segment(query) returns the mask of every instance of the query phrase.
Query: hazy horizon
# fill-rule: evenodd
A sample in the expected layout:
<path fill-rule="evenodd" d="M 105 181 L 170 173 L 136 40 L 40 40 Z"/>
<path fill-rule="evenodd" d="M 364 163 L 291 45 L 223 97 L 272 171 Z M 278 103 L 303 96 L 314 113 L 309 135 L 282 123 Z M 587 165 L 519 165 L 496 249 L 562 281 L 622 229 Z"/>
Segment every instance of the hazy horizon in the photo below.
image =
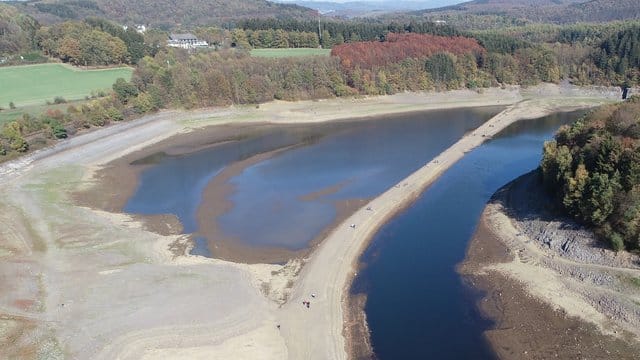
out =
<path fill-rule="evenodd" d="M 438 7 L 451 5 L 461 3 L 469 0 L 272 0 L 272 1 L 284 3 L 309 2 L 319 2 L 326 3 L 324 2 L 337 3 L 381 3 L 385 4 L 402 3 L 409 3 L 424 4 L 424 6 L 433 7 Z"/>

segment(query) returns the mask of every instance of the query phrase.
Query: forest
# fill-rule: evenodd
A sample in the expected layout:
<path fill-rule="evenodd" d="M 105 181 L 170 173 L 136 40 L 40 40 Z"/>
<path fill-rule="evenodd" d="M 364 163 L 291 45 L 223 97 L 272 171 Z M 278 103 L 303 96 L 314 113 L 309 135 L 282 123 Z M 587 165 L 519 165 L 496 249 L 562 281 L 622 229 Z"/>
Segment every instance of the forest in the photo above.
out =
<path fill-rule="evenodd" d="M 640 20 L 640 8 L 635 0 L 595 0 L 573 1 L 551 0 L 520 1 L 500 0 L 482 0 L 467 2 L 442 8 L 415 11 L 402 14 L 392 14 L 386 17 L 390 19 L 403 20 L 419 18 L 425 20 L 443 20 L 452 25 L 463 28 L 492 28 L 535 23 L 544 23 L 565 24 L 605 22 L 617 20 Z"/>
<path fill-rule="evenodd" d="M 545 143 L 541 167 L 544 184 L 561 207 L 581 222 L 595 229 L 598 235 L 609 242 L 615 250 L 640 250 L 640 116 L 640 96 L 636 96 L 620 104 L 602 106 L 571 125 L 562 127 L 556 135 L 554 140 Z"/>
<path fill-rule="evenodd" d="M 114 93 L 93 97 L 85 102 L 45 111 L 41 114 L 26 113 L 10 122 L 0 133 L 0 153 L 12 156 L 56 139 L 73 135 L 76 131 L 136 117 L 163 108 L 188 108 L 236 104 L 256 104 L 276 99 L 295 100 L 360 95 L 381 95 L 409 91 L 479 88 L 509 84 L 530 85 L 565 80 L 578 85 L 599 84 L 625 87 L 640 84 L 640 22 L 626 21 L 598 24 L 521 24 L 493 29 L 459 29 L 449 25 L 421 20 L 389 21 L 378 19 L 337 20 L 333 19 L 313 20 L 305 17 L 237 18 L 217 26 L 196 26 L 178 31 L 190 31 L 213 46 L 201 51 L 188 51 L 166 47 L 167 32 L 154 27 L 142 33 L 113 21 L 91 16 L 44 25 L 11 6 L 0 4 L 0 61 L 7 65 L 52 59 L 80 66 L 107 66 L 115 64 L 130 64 L 136 68 L 131 82 L 124 79 L 114 84 Z M 268 59 L 251 57 L 249 50 L 255 48 L 296 48 L 332 48 L 332 57 Z M 78 1 L 74 6 L 95 10 L 91 2 Z"/>
<path fill-rule="evenodd" d="M 439 24 L 429 21 L 383 22 L 375 20 L 359 19 L 344 21 L 324 19 L 320 22 L 316 21 L 291 19 L 274 19 L 255 18 L 241 20 L 232 25 L 236 28 L 247 30 L 260 30 L 279 29 L 288 31 L 318 32 L 328 45 L 350 42 L 381 40 L 389 33 L 415 33 L 448 36 L 453 36 L 461 34 L 456 29 L 450 26 Z"/>

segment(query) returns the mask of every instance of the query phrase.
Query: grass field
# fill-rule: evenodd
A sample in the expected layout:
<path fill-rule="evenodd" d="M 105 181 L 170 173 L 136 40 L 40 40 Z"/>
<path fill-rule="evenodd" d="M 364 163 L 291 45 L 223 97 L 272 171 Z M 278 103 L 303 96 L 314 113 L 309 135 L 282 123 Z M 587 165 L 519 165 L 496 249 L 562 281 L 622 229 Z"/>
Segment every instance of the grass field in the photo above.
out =
<path fill-rule="evenodd" d="M 52 101 L 54 97 L 60 96 L 68 100 L 82 99 L 93 91 L 108 90 L 118 77 L 130 79 L 133 69 L 126 67 L 98 70 L 81 70 L 60 64 L 40 64 L 24 66 L 0 67 L 0 107 L 8 109 L 10 101 L 14 103 L 16 107 L 43 105 L 48 101 Z"/>
<path fill-rule="evenodd" d="M 329 56 L 331 49 L 305 48 L 280 48 L 278 49 L 255 49 L 251 50 L 251 56 L 259 57 L 278 58 L 290 57 L 313 56 Z"/>

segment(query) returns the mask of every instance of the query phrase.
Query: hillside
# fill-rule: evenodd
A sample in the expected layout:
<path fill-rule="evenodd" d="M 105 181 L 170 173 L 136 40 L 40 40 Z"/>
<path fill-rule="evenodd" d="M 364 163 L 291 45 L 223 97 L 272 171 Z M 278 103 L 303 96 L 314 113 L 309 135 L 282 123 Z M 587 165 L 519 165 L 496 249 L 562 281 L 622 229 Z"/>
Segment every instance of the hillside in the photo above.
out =
<path fill-rule="evenodd" d="M 7 5 L 0 3 L 0 57 L 27 50 L 31 48 L 33 39 L 38 28 L 38 24 L 30 17 L 20 13 L 15 9 Z"/>
<path fill-rule="evenodd" d="M 486 16 L 502 16 L 522 20 L 537 22 L 549 22 L 562 24 L 567 23 L 608 21 L 630 19 L 640 19 L 640 6 L 637 0 L 476 0 L 456 5 L 434 9 L 428 9 L 410 12 L 408 16 L 418 16 L 433 19 L 453 19 L 463 17 L 467 15 Z"/>
<path fill-rule="evenodd" d="M 13 2 L 9 3 L 23 12 L 32 16 L 42 23 L 53 23 L 73 19 L 81 19 L 91 16 L 104 17 L 117 22 L 129 24 L 147 24 L 159 27 L 170 28 L 184 24 L 189 26 L 219 24 L 245 18 L 264 18 L 268 17 L 306 19 L 316 16 L 316 11 L 296 5 L 270 3 L 265 0 L 236 0 L 232 1 L 222 0 L 140 0 L 133 1 L 124 0 L 39 0 L 26 2 Z"/>
<path fill-rule="evenodd" d="M 417 0 L 409 1 L 405 0 L 387 1 L 373 1 L 361 0 L 340 2 L 316 0 L 273 0 L 274 2 L 283 3 L 294 3 L 306 7 L 317 10 L 322 14 L 327 16 L 343 18 L 364 17 L 371 17 L 386 13 L 417 10 L 440 7 L 459 2 L 458 0 Z"/>

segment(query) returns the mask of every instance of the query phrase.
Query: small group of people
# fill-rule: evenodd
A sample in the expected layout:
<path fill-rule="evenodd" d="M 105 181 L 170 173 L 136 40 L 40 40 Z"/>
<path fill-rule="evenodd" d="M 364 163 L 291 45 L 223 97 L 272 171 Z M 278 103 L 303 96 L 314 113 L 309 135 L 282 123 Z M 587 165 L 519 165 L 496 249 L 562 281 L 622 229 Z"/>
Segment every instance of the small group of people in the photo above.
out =
<path fill-rule="evenodd" d="M 304 300 L 302 302 L 303 306 L 307 306 L 305 307 L 310 308 L 310 301 Z M 312 298 L 316 298 L 316 294 L 315 293 L 311 293 L 311 296 Z"/>

